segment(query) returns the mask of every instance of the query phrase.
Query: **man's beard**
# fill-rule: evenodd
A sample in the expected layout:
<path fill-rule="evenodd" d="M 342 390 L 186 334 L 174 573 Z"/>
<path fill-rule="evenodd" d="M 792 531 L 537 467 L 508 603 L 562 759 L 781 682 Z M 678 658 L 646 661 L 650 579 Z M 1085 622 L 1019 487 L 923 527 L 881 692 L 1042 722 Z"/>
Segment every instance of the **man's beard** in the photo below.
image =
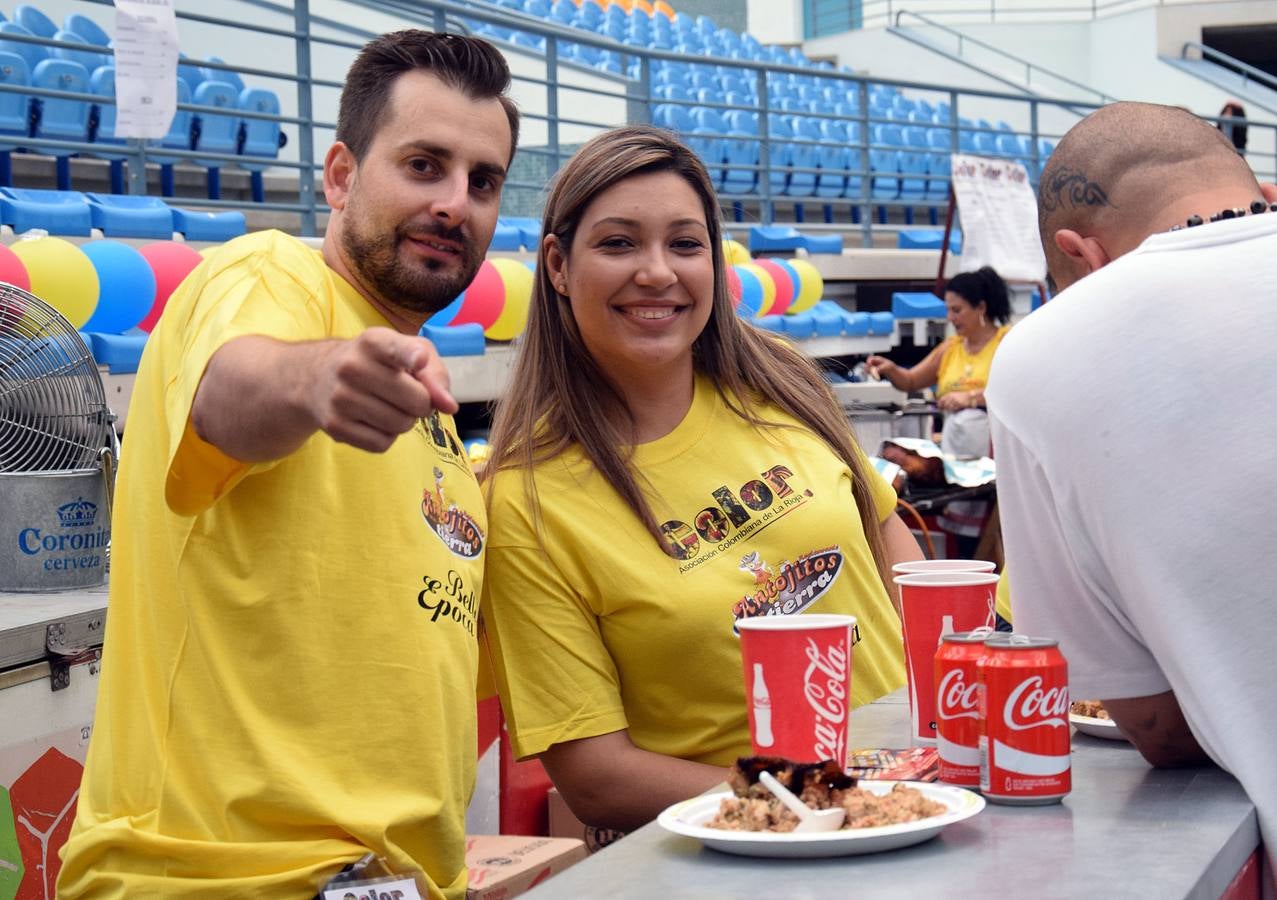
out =
<path fill-rule="evenodd" d="M 349 262 L 366 287 L 383 300 L 402 309 L 416 313 L 433 314 L 445 308 L 471 283 L 484 257 L 466 237 L 461 228 L 399 225 L 391 235 L 370 236 L 348 219 L 341 239 Z M 434 237 L 451 242 L 462 248 L 458 258 L 460 269 L 452 275 L 442 272 L 443 264 L 434 260 L 422 260 L 416 264 L 406 263 L 399 254 L 400 245 L 409 238 L 420 240 Z"/>

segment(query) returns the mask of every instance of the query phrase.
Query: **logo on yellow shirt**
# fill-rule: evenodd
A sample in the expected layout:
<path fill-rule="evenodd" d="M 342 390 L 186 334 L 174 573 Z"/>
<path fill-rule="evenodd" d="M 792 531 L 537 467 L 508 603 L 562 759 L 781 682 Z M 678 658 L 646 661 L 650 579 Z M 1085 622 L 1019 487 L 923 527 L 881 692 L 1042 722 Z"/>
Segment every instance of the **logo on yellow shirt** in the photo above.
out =
<path fill-rule="evenodd" d="M 674 518 L 661 524 L 661 546 L 665 553 L 676 560 L 692 562 L 680 567 L 680 572 L 686 572 L 784 516 L 813 496 L 810 490 L 798 491 L 786 481 L 794 476 L 793 470 L 784 465 L 776 465 L 762 473 L 760 478 L 745 482 L 734 492 L 725 484 L 709 492 L 716 505 L 704 508 L 691 517 L 691 523 Z"/>
<path fill-rule="evenodd" d="M 753 578 L 755 590 L 743 596 L 733 607 L 734 620 L 767 615 L 796 615 L 809 608 L 832 587 L 843 567 L 844 557 L 838 545 L 810 552 L 799 557 L 794 562 L 784 561 L 776 571 L 762 559 L 756 550 L 741 558 L 739 569 Z"/>
<path fill-rule="evenodd" d="M 472 558 L 479 556 L 483 546 L 483 535 L 478 525 L 471 516 L 446 499 L 443 487 L 445 475 L 440 468 L 434 467 L 433 472 L 435 481 L 434 490 L 424 489 L 421 505 L 422 516 L 448 549 L 457 556 Z"/>

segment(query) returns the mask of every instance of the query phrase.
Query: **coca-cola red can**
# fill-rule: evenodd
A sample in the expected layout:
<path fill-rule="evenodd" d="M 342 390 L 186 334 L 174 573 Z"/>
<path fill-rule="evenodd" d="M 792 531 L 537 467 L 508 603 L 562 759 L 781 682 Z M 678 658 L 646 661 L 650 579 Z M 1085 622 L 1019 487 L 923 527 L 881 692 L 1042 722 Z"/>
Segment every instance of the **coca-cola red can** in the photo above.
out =
<path fill-rule="evenodd" d="M 852 640 L 855 617 L 838 615 L 810 614 L 765 616 L 743 619 L 738 623 L 753 752 L 805 762 L 832 760 L 845 767 L 847 759 L 852 669 Z"/>
<path fill-rule="evenodd" d="M 944 635 L 935 656 L 935 682 L 937 686 L 937 746 L 939 761 L 939 780 L 952 784 L 967 787 L 978 787 L 980 783 L 979 716 L 977 663 L 986 653 L 985 643 L 990 635 L 990 628 L 976 631 Z"/>
<path fill-rule="evenodd" d="M 985 654 L 977 663 L 979 723 L 980 788 L 988 800 L 1004 804 L 1037 805 L 1058 802 L 1071 791 L 1069 704 L 1067 664 L 1055 640 L 1012 635 L 992 638 L 985 642 Z"/>

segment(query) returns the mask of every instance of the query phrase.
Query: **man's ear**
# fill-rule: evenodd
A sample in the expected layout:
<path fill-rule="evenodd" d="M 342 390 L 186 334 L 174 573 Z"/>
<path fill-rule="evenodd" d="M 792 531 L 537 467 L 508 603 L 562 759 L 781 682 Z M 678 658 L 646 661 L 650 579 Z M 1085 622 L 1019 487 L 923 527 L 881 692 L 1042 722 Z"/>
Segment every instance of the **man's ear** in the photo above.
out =
<path fill-rule="evenodd" d="M 352 151 L 343 143 L 335 141 L 326 154 L 323 171 L 323 187 L 326 200 L 333 210 L 343 209 L 348 199 L 357 171 L 357 162 Z"/>
<path fill-rule="evenodd" d="M 1091 237 L 1084 237 L 1077 232 L 1070 229 L 1061 229 L 1055 232 L 1054 239 L 1056 246 L 1074 264 L 1084 269 L 1086 274 L 1092 273 L 1111 262 L 1110 256 L 1098 239 Z"/>
<path fill-rule="evenodd" d="M 1264 197 L 1269 204 L 1277 203 L 1277 184 L 1265 182 L 1261 182 L 1259 186 Z"/>

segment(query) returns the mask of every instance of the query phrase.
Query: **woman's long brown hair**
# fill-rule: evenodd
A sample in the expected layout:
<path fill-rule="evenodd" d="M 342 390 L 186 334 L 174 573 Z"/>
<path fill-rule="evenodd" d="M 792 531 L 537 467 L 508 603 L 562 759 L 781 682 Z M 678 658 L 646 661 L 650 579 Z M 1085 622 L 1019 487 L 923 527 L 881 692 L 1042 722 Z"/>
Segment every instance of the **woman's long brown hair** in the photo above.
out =
<path fill-rule="evenodd" d="M 889 564 L 867 472 L 850 427 L 818 367 L 791 346 L 744 323 L 734 312 L 727 286 L 717 199 L 705 168 L 693 152 L 668 131 L 646 126 L 630 126 L 609 131 L 584 145 L 553 180 L 546 203 L 529 319 L 507 390 L 496 406 L 485 478 L 504 468 L 522 469 L 534 518 L 540 519 L 532 468 L 576 445 L 659 542 L 660 529 L 640 482 L 651 483 L 631 467 L 633 415 L 623 398 L 588 352 L 566 299 L 555 292 L 546 263 L 546 236 L 555 235 L 565 256 L 570 253 L 576 229 L 589 203 L 603 191 L 633 175 L 670 171 L 684 178 L 700 196 L 710 237 L 714 272 L 712 310 L 707 324 L 693 344 L 694 366 L 714 384 L 731 410 L 754 426 L 776 426 L 750 411 L 754 400 L 780 408 L 815 432 L 851 470 L 853 496 L 879 575 L 890 596 Z"/>

